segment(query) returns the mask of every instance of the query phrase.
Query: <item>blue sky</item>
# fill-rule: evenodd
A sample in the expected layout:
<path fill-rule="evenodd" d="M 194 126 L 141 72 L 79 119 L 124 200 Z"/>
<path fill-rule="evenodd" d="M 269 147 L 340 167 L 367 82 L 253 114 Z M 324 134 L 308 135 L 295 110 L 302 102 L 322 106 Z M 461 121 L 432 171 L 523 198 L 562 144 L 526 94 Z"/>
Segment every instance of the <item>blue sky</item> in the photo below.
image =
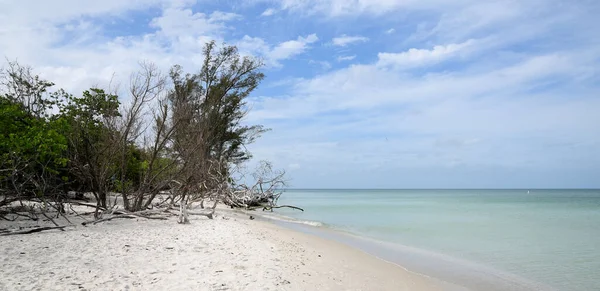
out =
<path fill-rule="evenodd" d="M 110 81 L 126 84 L 130 73 L 136 70 L 139 61 L 150 60 L 165 70 L 175 63 L 192 72 L 200 67 L 202 45 L 209 40 L 236 45 L 242 54 L 260 56 L 264 61 L 267 78 L 249 100 L 253 109 L 245 122 L 263 124 L 273 130 L 249 148 L 257 160 L 266 159 L 287 170 L 294 188 L 507 188 L 600 187 L 600 39 L 596 36 L 600 28 L 600 2 L 591 0 L 496 0 L 486 1 L 464 0 L 281 0 L 220 1 L 158 0 L 120 1 L 39 0 L 17 1 L 0 0 L 0 51 L 6 57 L 33 66 L 38 73 L 74 93 L 94 85 L 107 86 Z"/>

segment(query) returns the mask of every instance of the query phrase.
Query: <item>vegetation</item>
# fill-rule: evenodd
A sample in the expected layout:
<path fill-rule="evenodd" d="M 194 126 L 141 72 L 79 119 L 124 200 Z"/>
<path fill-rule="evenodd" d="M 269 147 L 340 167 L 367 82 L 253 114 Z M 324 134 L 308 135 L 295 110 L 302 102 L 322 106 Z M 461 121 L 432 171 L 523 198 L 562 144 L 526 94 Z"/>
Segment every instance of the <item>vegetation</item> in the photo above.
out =
<path fill-rule="evenodd" d="M 6 209 L 27 200 L 38 201 L 60 213 L 64 211 L 64 202 L 83 198 L 83 192 L 93 193 L 96 219 L 102 219 L 102 214 L 118 205 L 124 207 L 123 215 L 144 212 L 153 207 L 164 206 L 167 210 L 179 205 L 181 223 L 188 223 L 188 206 L 193 202 L 209 200 L 214 201 L 212 213 L 204 214 L 211 218 L 217 202 L 221 201 L 233 207 L 275 206 L 278 196 L 277 189 L 284 185 L 283 172 L 273 171 L 268 163 L 262 163 L 254 186 L 249 187 L 233 178 L 240 176 L 236 169 L 252 157 L 245 147 L 267 130 L 260 125 L 248 126 L 241 122 L 247 112 L 246 99 L 265 77 L 260 71 L 262 63 L 254 58 L 240 56 L 236 48 L 232 46 L 217 47 L 213 41 L 205 46 L 203 65 L 196 74 L 185 74 L 180 66 L 174 65 L 169 74 L 164 76 L 152 63 L 141 63 L 139 71 L 131 75 L 128 93 L 124 98 L 100 88 L 89 88 L 78 97 L 61 90 L 50 91 L 55 85 L 34 75 L 31 68 L 11 62 L 0 73 L 0 218 L 8 219 Z"/>

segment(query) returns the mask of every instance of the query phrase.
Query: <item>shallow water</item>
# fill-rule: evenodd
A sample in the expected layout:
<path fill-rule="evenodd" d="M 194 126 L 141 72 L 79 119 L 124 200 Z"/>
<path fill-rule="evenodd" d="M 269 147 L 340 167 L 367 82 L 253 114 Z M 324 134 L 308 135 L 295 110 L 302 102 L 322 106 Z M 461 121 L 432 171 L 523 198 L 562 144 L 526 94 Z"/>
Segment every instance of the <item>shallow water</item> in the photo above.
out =
<path fill-rule="evenodd" d="M 280 204 L 290 204 L 305 208 L 305 213 L 283 208 L 278 214 L 293 218 L 295 222 L 303 221 L 358 235 L 365 238 L 350 239 L 346 236 L 337 238 L 375 254 L 382 258 L 396 262 L 423 273 L 430 273 L 445 280 L 458 281 L 478 290 L 490 290 L 491 286 L 501 286 L 496 290 L 515 290 L 544 289 L 544 285 L 561 290 L 600 290 L 600 190 L 595 190 L 288 190 L 280 200 Z M 388 243 L 376 245 L 365 237 Z M 303 231 L 311 231 L 309 226 Z"/>

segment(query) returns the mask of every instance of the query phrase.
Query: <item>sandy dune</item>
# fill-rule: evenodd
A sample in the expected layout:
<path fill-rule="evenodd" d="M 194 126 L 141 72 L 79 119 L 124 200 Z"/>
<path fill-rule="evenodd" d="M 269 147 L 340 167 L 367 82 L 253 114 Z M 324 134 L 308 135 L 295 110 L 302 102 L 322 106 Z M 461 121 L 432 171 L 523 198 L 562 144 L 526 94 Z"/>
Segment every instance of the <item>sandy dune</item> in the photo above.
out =
<path fill-rule="evenodd" d="M 0 256 L 2 263 L 0 270 L 0 290 L 440 290 L 428 279 L 341 244 L 283 228 L 264 221 L 250 220 L 245 215 L 222 211 L 214 221 L 201 217 L 192 217 L 192 223 L 188 225 L 177 224 L 174 219 L 163 221 L 141 219 L 123 220 L 114 220 L 87 227 L 80 226 L 61 231 L 51 231 L 25 235 L 0 236 Z"/>

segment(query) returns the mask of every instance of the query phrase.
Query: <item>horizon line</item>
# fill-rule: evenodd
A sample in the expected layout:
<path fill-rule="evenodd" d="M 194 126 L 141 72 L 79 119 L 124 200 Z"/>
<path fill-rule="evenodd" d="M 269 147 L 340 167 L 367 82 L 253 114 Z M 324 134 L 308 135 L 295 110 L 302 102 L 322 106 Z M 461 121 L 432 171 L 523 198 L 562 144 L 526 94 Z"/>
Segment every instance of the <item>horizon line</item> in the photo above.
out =
<path fill-rule="evenodd" d="M 293 188 L 284 188 L 284 190 L 600 190 L 600 188 L 573 188 L 575 187 L 567 188 Z"/>

